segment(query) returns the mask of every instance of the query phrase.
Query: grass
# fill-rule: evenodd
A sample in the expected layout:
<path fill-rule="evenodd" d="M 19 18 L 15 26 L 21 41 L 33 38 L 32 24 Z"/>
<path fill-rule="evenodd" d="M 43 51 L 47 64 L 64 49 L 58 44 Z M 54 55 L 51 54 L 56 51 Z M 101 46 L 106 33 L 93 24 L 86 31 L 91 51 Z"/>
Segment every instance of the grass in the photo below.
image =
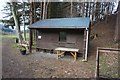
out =
<path fill-rule="evenodd" d="M 0 35 L 1 38 L 13 38 L 13 39 L 18 37 L 16 36 L 18 35 Z"/>
<path fill-rule="evenodd" d="M 100 68 L 100 74 L 106 76 L 111 76 L 109 77 L 117 78 L 118 77 L 118 73 L 116 73 L 117 69 L 116 71 L 117 67 L 116 66 L 118 65 L 112 65 L 114 66 L 108 65 L 107 61 L 109 59 L 106 57 L 110 57 L 111 56 L 107 56 L 101 55 L 100 60 L 100 65 L 101 63 Z"/>
<path fill-rule="evenodd" d="M 29 38 L 29 33 L 27 33 L 26 35 L 26 39 L 28 42 Z M 24 34 L 21 35 L 24 36 Z"/>
<path fill-rule="evenodd" d="M 16 34 L 4 35 L 1 34 L 0 36 L 0 40 L 2 40 L 2 38 L 9 38 L 16 39 L 17 37 L 17 35 Z M 29 33 L 27 33 L 26 35 L 27 41 L 29 38 Z M 22 35 L 23 37 L 23 34 Z"/>
<path fill-rule="evenodd" d="M 18 48 L 18 45 L 17 44 L 13 44 L 12 47 L 14 48 Z"/>
<path fill-rule="evenodd" d="M 107 73 L 108 69 L 107 63 L 106 62 L 106 58 L 103 56 L 101 56 L 100 59 L 100 65 L 101 63 L 100 68 L 100 72 L 105 75 Z"/>
<path fill-rule="evenodd" d="M 3 38 L 8 39 L 14 39 L 18 37 L 15 35 L 4 35 L 0 34 L 0 41 L 1 43 Z"/>
<path fill-rule="evenodd" d="M 16 34 L 4 35 L 1 34 L 0 37 L 0 41 L 1 43 L 3 38 L 6 39 L 16 39 L 17 37 L 17 35 Z M 14 48 L 18 48 L 18 46 L 19 45 L 15 44 L 11 46 Z M 26 36 L 27 40 L 29 40 L 29 33 L 27 33 Z M 23 37 L 23 34 L 22 35 Z"/>

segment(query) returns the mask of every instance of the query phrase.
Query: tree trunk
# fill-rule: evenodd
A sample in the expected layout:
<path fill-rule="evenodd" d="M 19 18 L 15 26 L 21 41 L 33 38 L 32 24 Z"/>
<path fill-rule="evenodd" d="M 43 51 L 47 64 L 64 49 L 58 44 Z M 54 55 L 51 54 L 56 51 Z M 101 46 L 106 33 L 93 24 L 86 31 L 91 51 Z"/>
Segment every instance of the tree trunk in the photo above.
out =
<path fill-rule="evenodd" d="M 42 6 L 43 8 L 43 2 L 40 2 L 40 10 L 41 8 L 40 17 L 40 21 L 42 18 L 42 14 L 43 10 Z"/>
<path fill-rule="evenodd" d="M 45 1 L 47 0 L 44 0 L 43 7 L 43 11 L 42 16 L 43 14 L 42 19 L 45 19 L 45 11 L 46 7 L 45 9 L 46 3 Z"/>
<path fill-rule="evenodd" d="M 33 2 L 33 14 L 34 18 L 33 22 L 36 22 L 37 20 L 36 9 L 36 2 Z"/>
<path fill-rule="evenodd" d="M 29 13 L 30 17 L 30 26 L 32 24 L 34 19 L 33 18 L 33 2 L 31 2 L 30 5 L 30 15 Z"/>
<path fill-rule="evenodd" d="M 84 10 L 85 6 L 84 1 L 82 4 L 82 17 L 84 17 L 84 12 L 85 8 Z"/>
<path fill-rule="evenodd" d="M 98 20 L 99 19 L 100 9 L 100 2 L 96 2 L 96 7 L 95 16 L 95 20 Z"/>
<path fill-rule="evenodd" d="M 70 15 L 71 13 L 71 19 L 73 16 L 73 4 L 72 0 L 71 1 L 71 9 L 70 13 L 71 11 Z"/>
<path fill-rule="evenodd" d="M 24 41 L 26 41 L 26 36 L 25 23 L 25 2 L 23 2 L 23 21 L 24 33 Z"/>
<path fill-rule="evenodd" d="M 48 7 L 47 12 L 47 16 L 48 20 L 51 16 L 50 17 L 51 13 L 51 8 L 50 10 L 51 6 L 51 2 L 50 1 Z"/>
<path fill-rule="evenodd" d="M 85 17 L 88 17 L 89 11 L 88 10 L 89 6 L 88 8 L 89 4 L 88 2 L 85 3 L 86 11 L 85 9 L 86 13 Z"/>
<path fill-rule="evenodd" d="M 16 2 L 11 2 L 12 4 L 12 12 L 15 24 L 16 28 L 16 31 L 18 36 L 19 42 L 22 43 L 22 37 L 19 24 L 18 20 L 19 22 L 17 15 L 17 11 L 15 6 L 16 4 Z"/>
<path fill-rule="evenodd" d="M 47 19 L 47 13 L 48 15 L 47 11 L 48 13 L 48 8 L 49 2 L 46 2 L 45 11 L 45 19 Z"/>

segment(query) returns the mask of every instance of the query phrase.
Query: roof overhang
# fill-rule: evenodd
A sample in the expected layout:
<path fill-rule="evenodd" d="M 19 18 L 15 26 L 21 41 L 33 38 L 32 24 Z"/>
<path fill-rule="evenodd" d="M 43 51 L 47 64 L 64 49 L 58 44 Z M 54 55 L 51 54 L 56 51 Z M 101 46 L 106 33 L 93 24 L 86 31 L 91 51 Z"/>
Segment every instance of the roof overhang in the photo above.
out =
<path fill-rule="evenodd" d="M 89 28 L 90 26 L 90 18 L 86 17 L 87 18 L 80 17 L 76 17 L 78 18 L 61 18 L 47 19 L 41 20 L 36 22 L 29 26 L 29 28 L 48 28 L 55 29 L 53 28 L 58 29 L 65 29 L 63 28 L 68 29 L 76 29 L 85 28 Z"/>

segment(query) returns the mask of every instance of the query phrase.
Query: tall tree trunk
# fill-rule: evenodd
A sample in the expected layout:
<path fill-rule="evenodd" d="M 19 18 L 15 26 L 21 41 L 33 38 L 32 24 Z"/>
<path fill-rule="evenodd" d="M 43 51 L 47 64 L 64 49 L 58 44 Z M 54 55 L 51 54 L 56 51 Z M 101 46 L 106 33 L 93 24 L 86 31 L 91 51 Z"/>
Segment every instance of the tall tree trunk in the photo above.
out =
<path fill-rule="evenodd" d="M 70 10 L 71 14 L 70 12 L 71 17 L 73 17 L 73 1 L 71 0 L 71 12 Z"/>
<path fill-rule="evenodd" d="M 40 2 L 40 8 L 41 12 L 40 13 L 40 21 L 42 18 L 42 14 L 43 10 L 42 6 L 43 8 L 43 2 Z"/>
<path fill-rule="evenodd" d="M 33 10 L 34 22 L 38 21 L 37 20 L 36 9 L 36 2 L 33 2 Z"/>
<path fill-rule="evenodd" d="M 43 14 L 42 19 L 45 19 L 45 11 L 46 7 L 45 9 L 46 4 L 46 0 L 44 0 L 43 7 L 43 11 L 42 16 Z"/>
<path fill-rule="evenodd" d="M 34 19 L 33 18 L 33 2 L 30 2 L 30 15 L 29 13 L 30 17 L 30 26 L 32 24 Z"/>
<path fill-rule="evenodd" d="M 25 2 L 23 2 L 23 21 L 24 33 L 24 41 L 26 41 L 26 36 L 25 23 Z"/>
<path fill-rule="evenodd" d="M 86 9 L 85 12 L 86 10 L 86 15 L 84 16 L 88 17 L 89 11 L 88 10 L 89 6 L 88 8 L 89 4 L 88 2 L 84 3 L 87 5 L 85 5 Z"/>
<path fill-rule="evenodd" d="M 98 20 L 99 19 L 100 9 L 100 2 L 96 2 L 96 8 L 95 15 L 95 19 Z"/>
<path fill-rule="evenodd" d="M 50 1 L 48 7 L 47 12 L 47 16 L 48 20 L 51 16 L 50 17 L 51 13 L 51 8 L 50 10 L 51 6 L 51 2 Z"/>
<path fill-rule="evenodd" d="M 85 7 L 85 3 L 83 1 L 82 6 L 82 17 L 84 17 L 84 13 Z"/>
<path fill-rule="evenodd" d="M 45 11 L 45 19 L 47 19 L 47 13 L 48 15 L 47 11 L 48 13 L 48 8 L 49 2 L 46 2 Z"/>
<path fill-rule="evenodd" d="M 18 36 L 19 42 L 22 43 L 22 37 L 20 29 L 19 23 L 18 20 L 19 22 L 18 18 L 19 19 L 17 15 L 17 12 L 15 4 L 16 6 L 16 2 L 11 2 L 12 4 L 12 12 L 15 24 L 16 27 L 16 31 Z"/>

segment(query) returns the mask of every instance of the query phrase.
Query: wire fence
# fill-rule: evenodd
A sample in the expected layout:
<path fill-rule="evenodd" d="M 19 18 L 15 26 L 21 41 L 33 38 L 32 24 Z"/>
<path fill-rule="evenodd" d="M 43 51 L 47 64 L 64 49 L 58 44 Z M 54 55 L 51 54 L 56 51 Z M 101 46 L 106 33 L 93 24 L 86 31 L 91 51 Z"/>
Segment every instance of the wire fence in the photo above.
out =
<path fill-rule="evenodd" d="M 96 68 L 95 77 L 98 78 L 120 78 L 120 72 L 119 67 L 120 69 L 119 65 L 120 67 L 119 61 L 120 49 L 108 48 L 97 48 L 96 63 Z"/>
<path fill-rule="evenodd" d="M 113 78 L 118 78 L 118 53 L 108 52 L 101 52 L 99 56 L 99 77 Z"/>

